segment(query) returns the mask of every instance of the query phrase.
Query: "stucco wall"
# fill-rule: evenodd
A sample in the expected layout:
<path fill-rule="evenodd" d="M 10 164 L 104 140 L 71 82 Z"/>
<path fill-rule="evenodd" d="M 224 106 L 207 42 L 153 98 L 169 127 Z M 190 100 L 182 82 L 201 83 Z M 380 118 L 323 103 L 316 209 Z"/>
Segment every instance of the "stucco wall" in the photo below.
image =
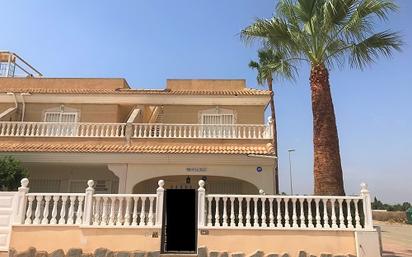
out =
<path fill-rule="evenodd" d="M 160 249 L 160 229 L 136 228 L 118 228 L 114 229 L 106 228 L 81 228 L 74 226 L 68 226 L 64 227 L 60 226 L 13 226 L 11 235 L 10 246 L 18 251 L 23 251 L 32 246 L 49 252 L 58 249 L 62 249 L 66 251 L 70 248 L 82 248 L 84 252 L 91 252 L 100 247 L 105 247 L 114 251 L 119 250 L 130 251 L 135 250 L 154 251 Z M 158 237 L 152 237 L 153 233 L 157 233 Z"/>
<path fill-rule="evenodd" d="M 199 112 L 202 111 L 215 108 L 217 106 L 189 106 L 169 105 L 164 107 L 164 123 L 186 123 L 195 124 L 199 123 Z M 264 106 L 219 106 L 219 108 L 225 109 L 229 109 L 234 111 L 237 119 L 236 124 L 260 124 L 264 123 Z"/>
<path fill-rule="evenodd" d="M 125 88 L 129 88 L 129 87 L 125 79 L 109 78 L 17 78 L 0 78 L 0 88 L 10 89 L 11 88 L 54 88 L 59 89 L 63 88 L 78 89 L 82 89 L 86 88 L 91 89 L 110 89 Z"/>
<path fill-rule="evenodd" d="M 56 187 L 60 189 L 56 189 L 52 192 L 60 192 L 65 193 L 76 192 L 84 192 L 87 186 L 87 180 L 92 179 L 96 181 L 100 180 L 111 184 L 107 185 L 108 193 L 117 193 L 119 180 L 107 167 L 107 165 L 89 164 L 68 164 L 46 163 L 23 163 L 24 167 L 28 169 L 30 180 L 30 192 L 48 192 Z M 73 189 L 72 183 L 76 183 Z"/>
<path fill-rule="evenodd" d="M 65 104 L 63 108 L 72 108 L 80 111 L 80 122 L 103 122 L 114 123 L 118 122 L 118 105 L 112 104 L 99 105 L 97 104 Z M 48 104 L 27 104 L 25 114 L 25 121 L 32 121 L 32 122 L 44 120 L 44 113 L 47 109 L 54 108 L 58 108 L 62 105 L 58 104 Z"/>
<path fill-rule="evenodd" d="M 262 165 L 259 159 L 250 159 L 250 165 L 238 165 L 234 164 L 222 165 L 214 165 L 210 163 L 210 159 L 205 158 L 205 161 L 195 165 L 189 164 L 174 164 L 173 162 L 164 165 L 160 164 L 150 164 L 146 165 L 130 164 L 128 165 L 126 177 L 127 177 L 126 184 L 126 193 L 132 193 L 135 185 L 143 181 L 154 178 L 161 178 L 164 176 L 183 175 L 184 177 L 189 176 L 220 176 L 234 178 L 249 182 L 255 185 L 259 189 L 263 189 L 266 193 L 271 194 L 274 192 L 273 165 Z M 206 170 L 198 172 L 188 171 L 188 168 L 200 168 Z M 257 166 L 262 168 L 261 172 L 256 172 Z M 258 191 L 253 193 L 257 195 Z"/>
<path fill-rule="evenodd" d="M 44 112 L 53 108 L 58 111 L 62 105 L 63 105 L 66 110 L 70 112 L 70 108 L 75 109 L 74 111 L 80 112 L 80 122 L 92 122 L 125 123 L 134 106 L 131 105 L 101 104 L 63 104 L 33 103 L 27 103 L 25 111 L 25 121 L 36 122 L 44 120 Z M 167 105 L 163 107 L 164 114 L 163 123 L 170 123 L 199 124 L 199 112 L 216 108 L 216 106 L 184 105 Z M 264 106 L 219 106 L 219 108 L 233 110 L 235 114 L 237 124 L 262 124 L 266 122 L 264 119 Z M 148 105 L 145 109 L 142 105 L 141 108 L 146 121 L 151 112 Z M 0 111 L 3 111 L 10 107 L 14 106 L 14 104 L 0 104 Z M 21 104 L 18 109 L 22 109 Z"/>
<path fill-rule="evenodd" d="M 299 251 L 303 250 L 312 255 L 319 256 L 323 253 L 342 254 L 351 254 L 356 255 L 356 249 L 354 232 L 336 231 L 309 231 L 261 230 L 214 230 L 208 230 L 209 235 L 198 235 L 198 245 L 206 245 L 209 251 L 243 252 L 247 254 L 250 254 L 257 250 L 265 252 L 265 254 L 272 253 L 288 253 L 293 256 L 297 256 Z"/>
<path fill-rule="evenodd" d="M 167 79 L 167 88 L 173 90 L 206 90 L 210 91 L 217 90 L 240 90 L 246 87 L 246 83 L 244 79 Z"/>
<path fill-rule="evenodd" d="M 335 255 L 356 254 L 354 232 L 313 231 L 249 230 L 208 230 L 209 235 L 198 235 L 198 246 L 206 246 L 209 251 L 242 252 L 246 254 L 250 254 L 258 250 L 262 251 L 266 254 L 271 253 L 288 253 L 295 257 L 302 249 L 309 254 L 318 256 L 322 253 L 331 253 Z M 12 230 L 10 246 L 14 248 L 18 251 L 23 251 L 32 246 L 42 250 L 51 251 L 60 248 L 67 251 L 70 248 L 81 248 L 86 252 L 91 252 L 100 247 L 104 247 L 114 250 L 121 250 L 128 251 L 132 250 L 155 251 L 160 250 L 160 237 L 161 233 L 160 229 L 128 228 L 88 228 L 53 226 L 14 226 Z M 157 233 L 158 237 L 153 237 L 153 233 Z"/>

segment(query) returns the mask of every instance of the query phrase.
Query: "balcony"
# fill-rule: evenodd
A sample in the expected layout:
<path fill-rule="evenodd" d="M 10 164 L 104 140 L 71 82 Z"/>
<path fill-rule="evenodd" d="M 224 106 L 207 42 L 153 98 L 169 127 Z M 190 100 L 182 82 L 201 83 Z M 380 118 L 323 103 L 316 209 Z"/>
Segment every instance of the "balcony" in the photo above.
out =
<path fill-rule="evenodd" d="M 6 122 L 2 121 L 0 124 L 0 137 L 16 137 L 59 138 L 115 138 L 138 139 L 156 138 L 161 139 L 240 139 L 250 139 L 255 140 L 264 139 L 268 140 L 273 138 L 273 134 L 270 123 L 266 124 L 242 124 L 220 125 L 188 124 L 141 123 L 77 123 L 43 122 Z"/>

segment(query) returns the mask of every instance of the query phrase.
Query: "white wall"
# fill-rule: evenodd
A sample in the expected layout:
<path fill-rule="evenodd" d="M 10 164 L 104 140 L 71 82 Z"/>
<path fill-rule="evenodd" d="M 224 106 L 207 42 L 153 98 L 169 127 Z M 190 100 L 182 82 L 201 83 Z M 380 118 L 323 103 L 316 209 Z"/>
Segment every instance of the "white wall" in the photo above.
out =
<path fill-rule="evenodd" d="M 8 251 L 9 246 L 10 234 L 11 230 L 12 216 L 14 208 L 16 208 L 15 204 L 17 192 L 0 192 L 0 251 Z"/>
<path fill-rule="evenodd" d="M 224 165 L 202 164 L 191 165 L 187 164 L 166 164 L 168 165 L 161 164 L 155 165 L 141 164 L 143 165 L 133 164 L 128 165 L 126 178 L 125 193 L 133 193 L 133 188 L 136 184 L 149 179 L 156 178 L 160 178 L 163 176 L 174 176 L 178 175 L 187 176 L 218 176 L 234 178 L 252 183 L 259 189 L 263 189 L 266 193 L 270 194 L 274 192 L 273 169 L 271 165 L 260 165 L 255 163 L 254 165 Z M 261 172 L 257 172 L 257 167 L 263 168 Z M 119 181 L 120 185 L 123 181 Z"/>

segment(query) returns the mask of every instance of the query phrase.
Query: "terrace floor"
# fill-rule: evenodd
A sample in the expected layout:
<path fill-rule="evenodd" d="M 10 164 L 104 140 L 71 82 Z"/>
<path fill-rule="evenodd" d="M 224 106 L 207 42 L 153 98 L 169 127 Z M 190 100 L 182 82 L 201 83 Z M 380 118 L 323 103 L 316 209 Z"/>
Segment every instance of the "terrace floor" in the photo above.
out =
<path fill-rule="evenodd" d="M 380 226 L 381 230 L 383 249 L 383 257 L 412 257 L 412 225 L 403 224 L 395 223 L 391 223 L 378 221 L 374 221 L 374 225 Z"/>

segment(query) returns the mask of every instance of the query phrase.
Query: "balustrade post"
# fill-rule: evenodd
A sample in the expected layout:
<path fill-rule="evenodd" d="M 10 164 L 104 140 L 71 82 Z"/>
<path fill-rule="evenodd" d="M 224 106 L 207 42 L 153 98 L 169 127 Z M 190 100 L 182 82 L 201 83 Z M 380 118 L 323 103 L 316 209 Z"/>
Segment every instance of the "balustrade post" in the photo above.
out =
<path fill-rule="evenodd" d="M 163 209 L 164 191 L 164 180 L 159 180 L 158 183 L 157 193 L 156 206 L 156 216 L 155 225 L 157 226 L 161 226 L 162 222 L 163 213 Z"/>
<path fill-rule="evenodd" d="M 29 191 L 28 184 L 29 184 L 29 180 L 27 178 L 23 178 L 21 181 L 21 187 L 18 188 L 18 191 L 15 202 L 17 208 L 14 208 L 14 214 L 13 223 L 16 224 L 24 224 L 25 217 L 26 203 L 26 195 Z"/>
<path fill-rule="evenodd" d="M 88 186 L 85 191 L 84 211 L 83 220 L 83 224 L 86 225 L 91 225 L 92 217 L 93 203 L 93 199 L 94 191 L 95 191 L 93 187 L 94 185 L 94 181 L 92 180 L 88 180 L 87 184 Z"/>
<path fill-rule="evenodd" d="M 269 132 L 268 135 L 267 135 L 269 139 L 272 139 L 274 136 L 273 125 L 274 119 L 273 121 L 272 117 L 269 117 L 268 120 L 268 124 L 267 122 L 268 129 L 267 131 Z"/>
<path fill-rule="evenodd" d="M 127 124 L 126 122 L 125 129 L 125 133 L 126 143 L 129 144 L 130 144 L 130 140 L 132 136 L 133 132 L 133 124 L 129 122 Z"/>
<path fill-rule="evenodd" d="M 204 185 L 205 187 L 205 181 L 201 180 L 199 180 L 198 185 L 199 183 L 198 194 L 198 226 L 205 226 L 206 224 L 206 218 L 205 199 L 205 190 Z"/>
<path fill-rule="evenodd" d="M 363 201 L 362 201 L 364 216 L 365 217 L 364 224 L 365 222 L 364 228 L 368 230 L 372 230 L 373 228 L 372 216 L 371 199 L 367 184 L 366 183 L 362 183 L 361 186 L 361 194 Z"/>

